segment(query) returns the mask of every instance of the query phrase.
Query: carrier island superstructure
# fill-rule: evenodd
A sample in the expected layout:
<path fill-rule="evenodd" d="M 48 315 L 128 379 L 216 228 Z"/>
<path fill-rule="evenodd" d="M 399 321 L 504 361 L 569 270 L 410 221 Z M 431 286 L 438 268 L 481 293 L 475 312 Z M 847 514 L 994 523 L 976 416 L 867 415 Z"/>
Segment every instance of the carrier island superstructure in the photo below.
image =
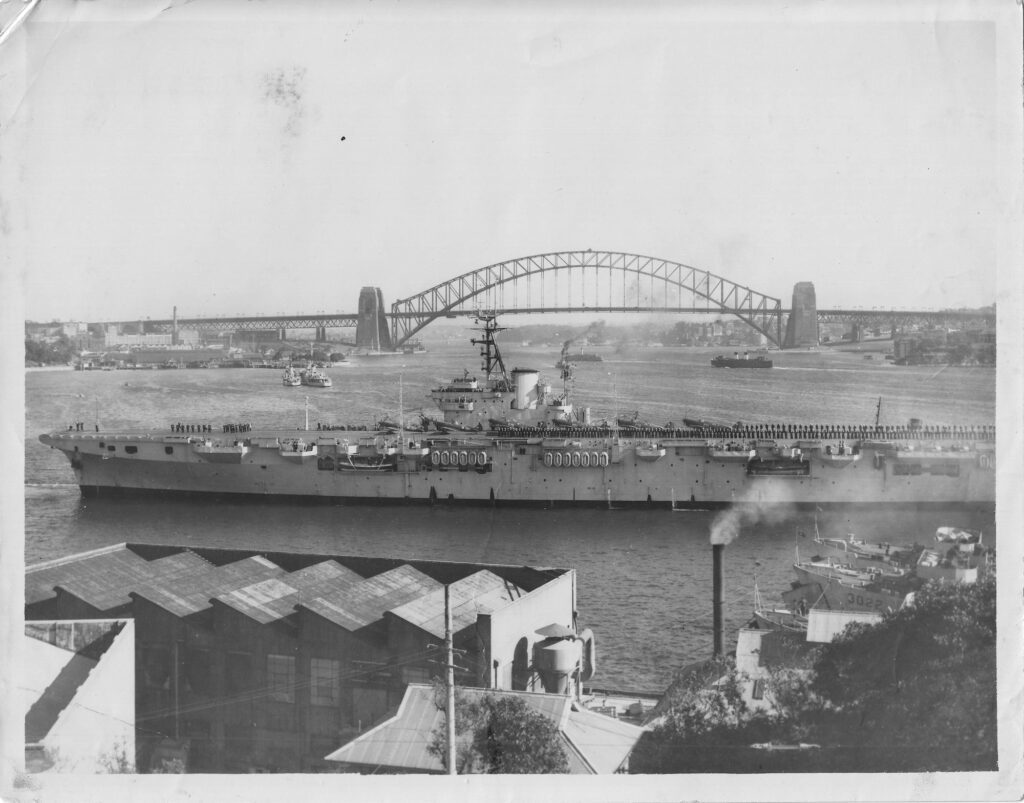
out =
<path fill-rule="evenodd" d="M 557 391 L 526 367 L 507 371 L 494 336 L 500 330 L 492 316 L 484 316 L 479 340 L 483 376 L 465 375 L 431 390 L 442 417 L 415 425 L 387 423 L 364 429 L 303 430 L 223 426 L 221 431 L 192 433 L 166 430 L 58 431 L 40 436 L 42 442 L 66 453 L 84 496 L 149 493 L 297 498 L 328 501 L 437 502 L 554 505 L 643 505 L 704 508 L 746 503 L 827 504 L 995 505 L 995 431 L 991 425 L 930 427 L 913 421 L 906 427 L 796 423 L 717 426 L 699 422 L 685 427 L 644 425 L 636 422 L 592 422 L 588 411 L 574 408 L 567 381 Z M 571 366 L 563 367 L 562 379 L 568 380 Z"/>

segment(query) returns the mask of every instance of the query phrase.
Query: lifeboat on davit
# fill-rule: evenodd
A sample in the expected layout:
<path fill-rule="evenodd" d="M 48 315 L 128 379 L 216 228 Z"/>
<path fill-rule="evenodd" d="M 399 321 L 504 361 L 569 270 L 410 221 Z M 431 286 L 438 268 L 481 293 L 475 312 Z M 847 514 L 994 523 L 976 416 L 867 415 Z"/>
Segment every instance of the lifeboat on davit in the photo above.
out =
<path fill-rule="evenodd" d="M 644 444 L 639 444 L 634 447 L 634 453 L 638 459 L 646 461 L 655 461 L 665 456 L 666 452 L 665 448 L 656 443 L 646 443 Z"/>

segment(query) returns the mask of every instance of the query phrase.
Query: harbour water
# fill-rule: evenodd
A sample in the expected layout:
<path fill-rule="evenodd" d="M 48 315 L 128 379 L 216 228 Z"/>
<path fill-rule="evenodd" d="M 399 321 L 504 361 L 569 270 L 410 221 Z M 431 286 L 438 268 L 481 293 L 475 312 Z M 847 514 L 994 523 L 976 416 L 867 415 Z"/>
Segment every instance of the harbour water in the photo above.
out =
<path fill-rule="evenodd" d="M 709 532 L 715 513 L 695 511 L 510 508 L 383 505 L 302 505 L 161 500 L 82 500 L 65 457 L 38 442 L 38 434 L 82 421 L 86 428 L 164 428 L 173 423 L 279 425 L 328 424 L 369 424 L 383 415 L 397 421 L 401 394 L 406 421 L 431 410 L 427 390 L 465 369 L 479 373 L 473 349 L 464 342 L 433 346 L 425 354 L 361 358 L 330 370 L 333 388 L 285 388 L 276 369 L 230 369 L 87 372 L 27 370 L 25 437 L 26 494 L 25 559 L 30 564 L 123 541 L 567 567 L 577 569 L 579 619 L 597 633 L 599 666 L 595 684 L 612 688 L 663 690 L 675 669 L 711 654 L 711 556 Z M 574 394 L 577 405 L 591 406 L 594 419 L 634 413 L 652 424 L 695 418 L 748 422 L 871 423 L 881 396 L 881 423 L 895 424 L 916 417 L 929 424 L 993 424 L 995 420 L 995 373 L 991 368 L 897 367 L 859 354 L 822 351 L 774 353 L 775 369 L 734 371 L 710 367 L 715 350 L 654 348 L 604 352 L 604 361 L 577 365 Z M 930 538 L 938 525 L 982 528 L 987 542 L 995 543 L 993 512 L 962 509 L 887 510 L 861 505 L 818 512 L 785 508 L 745 525 L 725 555 L 725 619 L 727 647 L 751 614 L 755 582 L 766 599 L 775 601 L 793 578 L 792 564 L 797 548 L 810 549 L 796 531 L 813 531 L 815 516 L 822 533 L 903 542 Z M 506 365 L 535 368 L 556 385 L 558 350 L 503 346 Z"/>

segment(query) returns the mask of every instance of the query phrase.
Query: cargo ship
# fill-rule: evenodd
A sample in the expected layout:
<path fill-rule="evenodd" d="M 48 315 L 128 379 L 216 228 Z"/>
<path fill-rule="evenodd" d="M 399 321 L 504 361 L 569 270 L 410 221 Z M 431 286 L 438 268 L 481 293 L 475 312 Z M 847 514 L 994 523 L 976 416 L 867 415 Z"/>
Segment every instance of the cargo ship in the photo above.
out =
<path fill-rule="evenodd" d="M 492 315 L 478 319 L 482 376 L 464 374 L 434 388 L 430 394 L 441 415 L 415 426 L 347 427 L 321 431 L 254 427 L 248 424 L 204 425 L 195 432 L 168 429 L 53 432 L 39 436 L 42 443 L 63 451 L 85 496 L 149 493 L 343 501 L 561 505 L 709 507 L 743 504 L 995 505 L 995 432 L 993 426 L 847 426 L 801 423 L 677 426 L 592 420 L 589 408 L 577 408 L 570 397 L 571 365 L 561 369 L 562 388 L 555 389 L 532 368 L 506 369 L 494 335 L 501 331 Z"/>

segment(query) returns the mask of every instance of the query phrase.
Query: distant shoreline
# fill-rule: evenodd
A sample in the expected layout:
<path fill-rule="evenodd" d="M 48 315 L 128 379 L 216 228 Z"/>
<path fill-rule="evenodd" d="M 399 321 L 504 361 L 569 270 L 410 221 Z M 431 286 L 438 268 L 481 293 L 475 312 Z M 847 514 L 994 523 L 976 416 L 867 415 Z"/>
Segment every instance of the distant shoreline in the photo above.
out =
<path fill-rule="evenodd" d="M 69 371 L 73 370 L 73 366 L 69 365 L 47 365 L 43 366 L 25 366 L 25 372 L 34 371 Z"/>

